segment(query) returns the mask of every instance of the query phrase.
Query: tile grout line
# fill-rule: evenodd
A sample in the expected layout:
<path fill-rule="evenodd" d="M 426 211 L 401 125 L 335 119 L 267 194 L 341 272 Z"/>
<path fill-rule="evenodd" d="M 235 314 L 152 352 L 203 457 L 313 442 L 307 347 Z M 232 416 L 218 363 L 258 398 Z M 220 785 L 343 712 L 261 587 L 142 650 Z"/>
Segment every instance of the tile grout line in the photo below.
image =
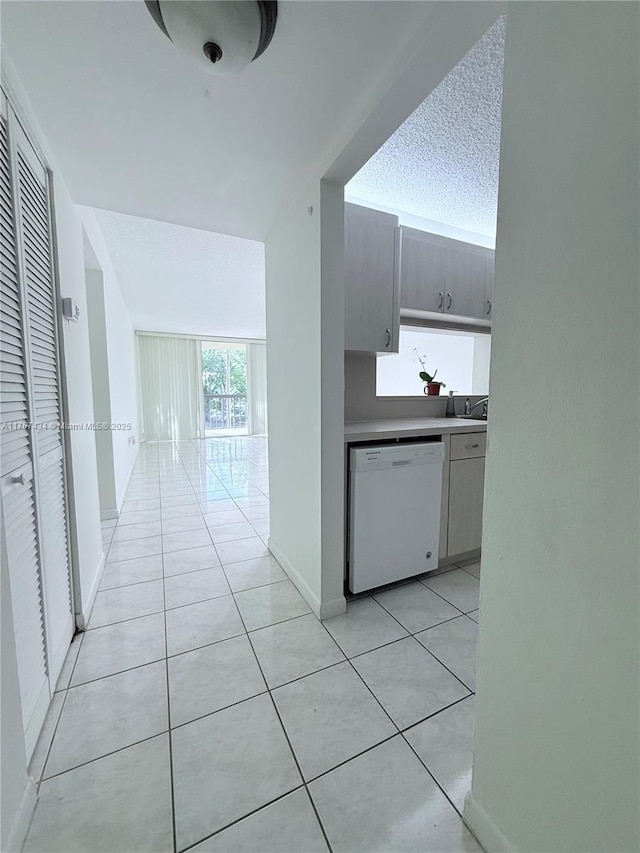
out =
<path fill-rule="evenodd" d="M 181 849 L 177 853 L 187 853 L 206 841 L 211 839 L 228 829 L 240 823 L 250 817 L 278 802 L 286 798 L 287 796 L 303 789 L 304 785 L 302 784 L 289 791 L 269 801 L 263 805 L 251 811 L 242 817 L 235 820 L 203 838 Z"/>
<path fill-rule="evenodd" d="M 463 687 L 468 690 L 475 695 L 475 690 L 473 690 L 441 660 L 437 656 L 432 650 L 420 643 L 421 646 L 442 666 L 461 683 Z M 420 642 L 417 638 L 413 637 L 419 642 Z M 459 616 L 454 618 L 460 618 Z"/>
<path fill-rule="evenodd" d="M 246 624 L 240 612 L 240 617 L 245 628 L 248 641 L 261 674 L 266 686 L 269 697 L 292 756 L 315 815 L 322 834 L 329 851 L 332 853 L 332 848 L 327 833 L 321 820 L 314 801 L 309 790 L 306 779 L 303 773 L 298 759 L 285 726 L 273 695 L 272 690 L 269 686 L 249 632 L 246 628 Z"/>
<path fill-rule="evenodd" d="M 440 783 L 428 766 L 405 736 L 405 729 L 401 734 L 402 738 L 432 779 L 455 811 L 463 822 L 463 827 L 469 831 L 464 823 L 462 813 L 456 806 L 445 789 Z M 464 697 L 464 698 L 453 704 L 447 707 L 452 707 L 470 697 Z"/>
<path fill-rule="evenodd" d="M 430 649 L 425 646 L 417 639 L 416 634 L 421 633 L 424 631 L 430 630 L 432 628 L 438 627 L 443 624 L 454 621 L 462 616 L 466 616 L 467 614 L 460 612 L 458 615 L 444 621 L 420 630 L 413 633 L 410 632 L 410 636 L 414 638 L 420 645 L 424 649 L 430 654 L 458 681 L 466 688 L 464 689 L 470 690 L 470 688 L 445 664 L 437 658 L 435 654 L 432 653 Z M 393 618 L 394 618 L 397 623 L 406 630 L 409 630 L 389 611 L 379 602 L 376 602 Z M 402 639 L 407 639 L 407 637 L 397 639 L 391 642 L 397 642 Z M 384 645 L 392 645 L 390 643 Z M 471 692 L 475 694 L 475 691 L 471 691 Z M 476 620 L 470 620 L 474 622 Z M 384 648 L 383 647 L 378 648 Z"/>
<path fill-rule="evenodd" d="M 62 776 L 75 771 L 81 768 L 100 761 L 113 755 L 119 753 L 143 743 L 162 737 L 170 733 L 170 729 L 168 728 L 148 736 L 135 741 L 113 749 L 108 752 L 87 760 L 45 777 L 41 781 L 48 781 Z"/>
<path fill-rule="evenodd" d="M 163 615 L 164 643 L 165 657 L 164 655 L 167 713 L 168 736 L 167 740 L 169 763 L 169 780 L 170 798 L 172 843 L 174 853 L 177 849 L 176 809 L 175 802 L 173 748 L 171 730 L 171 707 L 167 626 L 166 609 L 166 591 L 164 569 L 164 548 L 161 556 L 162 566 L 162 585 L 164 610 Z M 160 475 L 158 471 L 158 483 L 160 494 L 159 500 L 160 520 L 160 537 L 161 547 L 163 547 L 163 540 L 162 529 L 163 525 L 162 514 L 162 490 L 160 486 Z M 160 450 L 156 448 L 157 455 L 159 463 Z"/>
<path fill-rule="evenodd" d="M 331 634 L 321 620 L 317 620 L 322 624 L 331 640 L 333 641 L 342 654 L 345 654 L 345 660 L 332 664 L 327 667 L 323 667 L 319 670 L 316 670 L 312 673 L 308 673 L 295 679 L 289 682 L 285 682 L 285 684 L 280 685 L 276 688 L 270 688 L 265 679 L 263 670 L 252 642 L 251 634 L 256 632 L 274 626 L 272 625 L 282 624 L 288 621 L 293 621 L 293 619 L 298 619 L 311 614 L 307 613 L 308 614 L 300 614 L 297 616 L 286 619 L 276 623 L 272 623 L 269 625 L 254 629 L 253 633 L 247 630 L 245 621 L 240 612 L 236 601 L 235 600 L 235 593 L 231 590 L 230 594 L 234 596 L 234 602 L 244 629 L 244 636 L 247 636 L 255 658 L 258 667 L 262 675 L 262 677 L 265 683 L 266 691 L 269 695 L 275 711 L 286 739 L 289 745 L 290 750 L 295 763 L 298 768 L 302 781 L 302 785 L 295 788 L 291 791 L 287 792 L 280 797 L 275 798 L 275 799 L 263 804 L 253 811 L 243 816 L 236 821 L 221 828 L 211 835 L 206 837 L 208 838 L 212 837 L 218 834 L 233 825 L 249 817 L 253 814 L 266 808 L 274 802 L 276 802 L 281 799 L 282 799 L 295 791 L 300 790 L 301 787 L 304 787 L 310 800 L 311 804 L 320 826 L 324 837 L 327 844 L 329 844 L 325 831 L 316 809 L 315 804 L 308 789 L 308 784 L 301 772 L 298 760 L 294 750 L 289 739 L 286 729 L 278 711 L 275 701 L 272 695 L 272 690 L 278 689 L 286 684 L 290 684 L 307 677 L 308 676 L 327 669 L 331 668 L 332 666 L 336 666 L 340 663 L 348 662 L 351 663 L 352 668 L 363 682 L 369 691 L 376 701 L 382 708 L 386 715 L 391 721 L 393 725 L 396 730 L 396 732 L 388 738 L 375 744 L 367 749 L 358 754 L 347 759 L 334 767 L 308 781 L 312 782 L 324 775 L 331 772 L 337 768 L 343 765 L 365 753 L 375 748 L 385 742 L 397 736 L 397 734 L 401 734 L 406 743 L 407 743 L 413 752 L 417 755 L 413 749 L 404 736 L 404 732 L 409 730 L 413 728 L 418 725 L 426 719 L 433 717 L 450 707 L 461 702 L 465 701 L 465 699 L 469 698 L 468 696 L 464 697 L 449 705 L 439 710 L 428 716 L 422 720 L 417 721 L 410 726 L 403 730 L 401 730 L 386 711 L 371 689 L 366 683 L 360 674 L 355 667 L 351 662 L 351 658 L 348 658 L 338 642 Z M 172 729 L 170 717 L 170 702 L 169 687 L 168 670 L 169 658 L 167 642 L 166 614 L 166 600 L 165 603 L 165 617 L 164 621 L 165 627 L 165 654 L 164 658 L 167 670 L 167 691 L 168 713 L 169 717 L 168 721 L 169 727 L 169 737 L 170 751 L 171 749 L 171 733 Z M 441 596 L 434 590 L 429 590 L 433 592 L 449 604 L 459 611 L 459 615 L 454 616 L 435 625 L 428 627 L 436 627 L 436 625 L 444 624 L 455 619 L 459 618 L 460 615 L 464 615 L 468 617 L 472 621 L 476 622 L 470 618 L 466 612 L 460 611 L 459 608 L 453 605 L 442 596 Z M 171 778 L 172 800 L 173 823 L 174 845 L 174 850 L 177 850 L 177 843 L 175 825 L 175 805 L 173 801 L 173 769 L 171 764 Z M 428 773 L 434 780 L 437 785 L 443 793 L 449 802 L 451 802 L 448 796 L 444 790 L 440 785 L 431 772 L 426 764 L 422 760 L 419 755 L 417 756 L 423 766 Z M 373 649 L 362 652 L 357 655 L 351 657 L 356 658 L 368 653 L 370 651 L 374 651 L 387 645 L 397 642 L 402 639 L 406 639 L 408 637 L 403 637 L 377 647 Z M 420 644 L 422 648 L 429 652 L 432 656 L 453 675 L 459 681 L 464 685 L 467 690 L 470 688 L 466 685 L 440 661 L 438 660 L 437 656 L 433 654 L 430 650 L 421 644 Z M 405 626 L 388 611 L 380 603 L 376 601 L 383 609 L 386 612 L 405 630 L 406 630 Z M 182 455 L 177 447 L 176 450 L 183 468 L 188 474 L 188 471 L 182 459 Z M 79 657 L 82 646 L 78 651 L 76 658 L 70 678 L 71 679 L 79 658 Z M 212 544 L 216 553 L 219 558 L 219 554 L 216 545 L 213 541 L 210 531 L 207 528 Z M 226 579 L 228 584 L 228 577 L 225 568 L 224 564 L 220 560 L 220 566 Z M 216 645 L 220 642 L 226 642 L 224 641 L 232 638 L 225 638 L 225 640 L 221 640 L 214 643 L 208 644 L 204 644 L 206 645 L 198 648 L 204 648 L 210 645 Z M 414 632 L 409 632 L 407 636 L 415 637 L 415 633 L 416 634 L 429 629 L 420 629 L 420 631 Z M 248 697 L 247 699 L 241 700 L 237 703 L 234 703 L 230 706 L 224 706 L 227 707 L 231 707 L 245 701 L 249 701 L 250 699 L 256 697 Z M 216 711 L 212 712 L 212 714 L 206 714 L 201 716 L 195 719 L 202 719 L 203 717 L 210 716 L 215 713 L 224 709 L 219 709 Z M 184 848 L 185 850 L 190 849 L 200 843 L 206 839 L 201 839 L 193 845 L 189 845 L 189 848 Z M 262 584 L 257 587 L 251 587 L 248 589 L 254 589 L 266 586 L 274 585 L 271 583 L 266 584 Z M 68 686 L 65 690 L 65 698 L 63 702 L 63 708 L 64 706 L 64 701 L 66 701 L 66 695 L 71 688 Z M 175 727 L 175 728 L 179 728 L 180 726 L 187 725 L 191 722 L 195 722 L 195 720 L 192 720 Z M 137 744 L 144 741 L 160 735 L 156 734 L 148 738 L 143 739 L 143 741 L 138 741 Z M 113 752 L 121 751 L 121 749 L 125 749 L 135 744 L 128 744 L 127 746 L 122 748 L 118 750 L 114 750 Z M 163 561 L 163 596 L 164 594 L 164 559 Z M 188 650 L 188 651 L 180 653 L 177 656 L 188 653 L 195 650 Z M 148 663 L 143 664 L 139 667 L 133 667 L 129 669 L 142 668 L 140 667 L 148 665 Z M 254 530 L 252 523 L 247 518 L 247 521 Z M 200 506 L 199 507 L 201 515 L 205 516 Z M 62 715 L 62 707 L 60 713 L 58 720 L 59 721 Z M 127 584 L 122 587 L 118 588 L 124 588 L 132 584 Z M 451 804 L 457 813 L 458 811 L 452 803 Z M 240 590 L 237 592 L 243 592 L 248 590 Z M 157 451 L 158 458 L 160 456 L 159 451 Z M 51 737 L 52 739 L 51 743 L 53 743 L 53 738 L 55 735 Z M 118 673 L 112 673 L 109 675 L 114 675 Z M 164 557 L 164 550 L 161 555 Z M 135 618 L 145 618 L 143 617 L 132 617 Z M 242 507 L 238 507 L 241 511 L 242 511 Z M 190 605 L 180 605 L 181 607 Z M 261 538 L 260 534 L 255 533 Z M 213 470 L 214 476 L 217 476 Z M 120 620 L 123 621 L 131 621 L 129 620 Z M 121 624 L 119 623 L 110 623 L 113 624 Z M 222 597 L 223 596 L 218 596 L 215 598 Z M 243 636 L 242 634 L 235 636 Z M 264 695 L 263 693 L 256 695 Z M 177 553 L 175 552 L 167 552 L 170 553 Z M 213 600 L 211 599 L 203 599 L 206 600 Z M 250 559 L 256 559 L 254 558 L 247 558 Z M 178 608 L 171 608 L 174 609 L 180 609 Z M 94 680 L 100 680 L 98 679 L 91 679 Z M 85 683 L 91 683 L 89 682 L 82 682 Z M 129 541 L 128 539 L 123 541 Z M 199 569 L 194 571 L 200 571 Z M 101 627 L 107 627 L 106 625 Z M 107 675 L 102 677 L 108 677 Z M 97 758 L 92 760 L 98 760 Z M 91 763 L 90 761 L 85 763 Z M 62 772 L 68 772 L 67 770 Z M 55 775 L 61 775 L 60 773 Z M 329 847 L 330 851 L 331 849 L 330 845 Z M 240 562 L 245 562 L 243 561 L 237 561 Z M 198 602 L 192 602 L 195 603 L 200 603 Z M 144 614 L 147 615 L 152 615 L 150 614 Z M 278 583 L 277 581 L 274 583 Z M 205 523 L 206 525 L 206 518 Z M 162 518 L 161 521 L 162 524 Z M 43 766 L 44 769 L 44 763 Z"/>
<path fill-rule="evenodd" d="M 49 759 L 55 738 L 66 702 L 68 690 L 63 691 L 57 691 L 64 693 L 62 700 L 62 704 L 48 745 L 45 754 L 37 779 L 35 779 L 36 787 L 36 809 L 37 807 L 37 798 L 41 786 L 48 777 L 45 776 L 45 771 L 47 763 Z"/>
<path fill-rule="evenodd" d="M 273 688 L 269 686 L 265 679 L 265 690 L 259 692 L 249 697 L 230 703 L 210 712 L 206 713 L 185 721 L 185 722 L 174 725 L 170 725 L 169 728 L 148 737 L 143 738 L 138 741 L 135 741 L 125 746 L 100 755 L 92 759 L 77 766 L 83 766 L 115 752 L 117 752 L 141 742 L 143 742 L 171 730 L 172 731 L 185 726 L 209 716 L 211 716 L 219 711 L 227 709 L 238 705 L 250 699 L 279 689 L 282 687 L 288 686 L 304 679 L 312 675 L 327 671 L 327 670 L 341 665 L 369 653 L 370 652 L 363 652 L 350 658 L 344 657 L 344 659 L 312 671 L 283 683 L 275 685 Z M 469 698 L 470 696 L 476 694 L 468 686 L 463 683 L 466 689 L 470 691 L 468 695 L 460 698 L 438 710 L 431 713 L 402 729 L 396 726 L 399 732 L 408 731 L 426 720 L 438 715 L 441 711 L 445 710 Z M 162 663 L 165 659 L 163 658 L 150 662 L 115 673 L 87 682 L 82 682 L 81 684 L 68 688 L 68 690 L 57 692 L 67 692 L 97 681 L 115 677 L 125 672 L 130 672 L 136 669 L 141 669 L 158 663 Z M 196 651 L 226 642 L 232 639 L 237 639 L 243 636 L 247 635 L 251 642 L 251 634 L 256 632 L 248 632 L 245 628 L 243 633 L 218 641 L 214 643 L 199 647 L 195 649 L 182 652 L 170 657 L 181 657 L 191 653 L 191 651 Z M 396 643 L 403 639 L 407 639 L 409 637 L 404 637 L 370 650 L 371 651 L 376 651 L 381 648 L 385 648 L 389 645 Z M 317 777 L 315 777 L 310 781 L 315 781 L 315 779 L 324 774 L 331 771 L 330 770 L 324 772 Z M 69 771 L 65 770 L 53 775 L 57 776 Z M 293 619 L 301 618 L 304 617 L 292 617 L 294 618 L 286 621 L 293 621 Z M 262 674 L 262 668 L 258 659 L 258 665 L 260 668 Z M 308 613 L 303 616 L 310 616 L 314 614 Z M 254 655 L 257 655 L 254 649 Z M 273 626 L 265 626 L 269 628 Z M 261 631 L 265 629 L 257 629 Z M 68 768 L 69 770 L 76 768 Z M 277 624 L 284 624 L 282 623 L 274 623 Z M 340 651 L 344 654 L 341 648 Z M 46 778 L 52 778 L 51 776 Z M 370 687 L 369 690 L 372 692 Z M 363 751 L 368 751 L 368 749 Z"/>
<path fill-rule="evenodd" d="M 74 690 L 80 687 L 100 681 L 104 679 L 119 675 L 149 666 L 157 663 L 161 663 L 165 659 L 166 655 L 143 663 L 128 667 L 124 669 L 113 672 L 89 679 L 70 686 L 67 690 Z M 139 617 L 143 619 L 148 617 Z M 114 623 L 118 625 L 123 623 Z M 152 615 L 158 615 L 157 613 Z"/>
<path fill-rule="evenodd" d="M 445 598 L 442 594 L 433 589 L 424 581 L 417 577 L 416 579 L 420 583 L 427 589 L 432 592 L 444 601 L 465 615 L 469 612 L 473 611 L 465 611 Z M 434 577 L 438 577 L 441 575 L 434 575 Z M 467 573 L 470 577 L 474 577 L 468 573 Z M 460 570 L 459 567 L 455 570 Z M 443 575 L 448 573 L 442 573 Z M 472 609 L 478 609 L 477 607 Z"/>
<path fill-rule="evenodd" d="M 454 605 L 434 590 L 431 590 L 428 586 L 427 588 L 431 591 L 435 593 L 440 598 L 455 609 L 458 610 L 458 615 L 455 616 L 434 625 L 430 625 L 427 629 L 421 629 L 415 632 L 411 632 L 406 636 L 411 636 L 415 637 L 417 634 L 429 629 L 453 620 L 458 618 L 462 615 L 468 615 L 463 611 L 462 611 L 455 605 Z M 402 639 L 406 639 L 408 637 L 397 638 L 397 639 L 368 650 L 357 655 L 352 655 L 351 658 L 348 658 L 344 650 L 340 646 L 339 642 L 329 633 L 329 635 L 343 654 L 344 654 L 346 659 L 350 660 L 354 658 L 359 657 L 370 652 L 384 647 L 393 643 L 398 642 Z M 436 660 L 452 675 L 468 690 L 472 693 L 475 692 L 453 672 L 429 649 L 421 643 L 419 644 Z M 379 602 L 374 598 L 377 604 L 383 608 L 391 617 L 401 626 L 403 630 L 407 630 L 405 626 Z M 264 628 L 271 627 L 276 624 L 281 624 L 286 621 L 291 621 L 289 620 L 282 620 L 278 623 L 272 623 L 267 626 L 263 626 L 263 628 L 255 629 L 256 630 L 263 630 Z M 216 547 L 216 543 L 212 543 L 218 557 L 219 559 L 219 554 Z M 228 583 L 228 577 L 224 571 L 224 568 L 221 562 L 221 566 Z M 319 670 L 315 670 L 314 672 L 321 671 L 331 667 L 323 667 Z M 287 684 L 292 683 L 298 679 L 292 679 L 292 681 L 284 683 Z M 215 643 L 210 644 L 204 644 L 206 645 L 198 648 L 203 648 L 209 645 L 214 645 Z M 458 566 L 454 565 L 450 570 L 455 570 Z M 179 654 L 185 654 L 193 650 L 189 650 Z M 301 616 L 291 617 L 294 618 L 301 618 Z M 407 580 L 407 583 L 413 582 L 411 580 Z M 231 595 L 236 595 L 232 590 Z M 246 634 L 250 633 L 245 628 Z M 222 642 L 225 640 L 217 641 L 218 642 Z M 265 584 L 264 586 L 273 584 Z M 211 599 L 203 599 L 206 600 L 213 600 Z M 301 614 L 304 615 L 310 615 L 308 614 Z M 285 686 L 284 685 L 277 685 L 279 686 Z M 416 580 L 420 580 L 417 577 Z M 373 595 L 369 596 L 373 598 Z M 222 597 L 221 595 L 216 597 Z M 193 603 L 199 603 L 198 601 Z M 231 639 L 230 637 L 225 639 Z M 313 673 L 307 673 L 308 675 Z M 180 455 L 179 449 L 178 454 Z M 187 605 L 181 605 L 184 606 L 189 606 Z M 254 588 L 259 588 L 258 586 Z M 475 621 L 474 619 L 470 621 Z M 202 716 L 207 716 L 206 714 Z M 237 608 L 237 602 L 236 605 Z M 243 622 L 244 625 L 244 619 Z"/>
<path fill-rule="evenodd" d="M 196 503 L 205 526 L 204 528 L 206 531 L 213 546 L 221 567 L 222 563 L 219 552 L 214 541 L 205 516 L 199 501 L 197 499 L 195 491 L 190 481 L 189 472 L 180 453 L 180 449 L 176 447 L 175 449 L 180 463 L 190 483 L 189 487 L 183 491 L 184 496 L 190 493 L 196 498 Z M 163 541 L 164 534 L 162 532 L 162 489 L 160 474 L 158 473 L 158 489 L 159 497 L 158 499 L 160 518 L 159 522 L 161 531 L 159 535 L 161 539 L 161 555 L 142 555 L 145 556 L 160 556 L 163 564 L 163 574 L 162 578 L 163 582 L 163 590 L 165 593 L 165 612 L 166 610 L 166 588 L 164 582 L 166 576 L 164 572 L 164 553 L 179 553 L 180 550 L 186 550 L 184 549 L 179 549 L 174 552 L 165 552 Z M 237 510 L 241 511 L 246 520 L 246 521 L 254 532 L 256 537 L 261 538 L 249 520 L 244 514 L 241 507 L 236 502 L 229 492 L 226 489 L 225 492 L 228 496 L 236 505 Z M 106 627 L 112 624 L 119 624 L 122 622 L 131 620 L 146 615 L 152 615 L 153 612 L 161 612 L 159 611 L 154 611 L 149 614 L 141 614 L 138 616 L 130 617 L 129 619 L 119 620 L 115 622 L 106 623 L 105 625 L 95 627 Z M 126 584 L 118 587 L 112 587 L 109 589 L 120 589 L 128 586 L 139 585 L 135 583 L 133 584 Z M 159 579 L 151 579 L 148 581 L 142 581 L 137 583 L 152 582 Z M 221 482 L 213 469 L 212 472 L 218 481 Z M 244 561 L 235 561 L 239 563 L 247 561 L 255 558 L 248 558 Z M 136 541 L 133 537 L 124 541 Z M 204 460 L 208 468 L 211 468 L 206 459 Z M 191 603 L 200 603 L 196 601 L 197 602 L 190 602 L 186 605 L 178 605 L 181 606 L 187 606 Z M 187 573 L 180 573 L 172 576 L 179 576 L 182 574 L 189 574 Z M 229 594 L 234 594 L 232 589 L 230 587 Z M 196 571 L 203 571 L 208 569 L 197 569 Z M 115 531 L 117 528 L 117 522 L 113 529 Z M 159 463 L 159 448 L 157 452 Z M 211 567 L 210 569 L 219 568 L 216 566 Z M 153 538 L 153 536 L 149 537 L 139 537 L 142 538 Z M 200 599 L 200 601 L 207 600 L 212 600 L 210 599 Z M 213 598 L 222 597 L 220 596 L 214 596 Z M 140 522 L 143 523 L 152 523 L 150 522 Z M 128 558 L 132 560 L 137 558 Z M 126 560 L 122 560 L 121 562 L 126 562 Z M 200 452 L 196 448 L 196 452 Z M 124 525 L 128 527 L 132 525 Z M 254 537 L 246 537 L 250 539 Z M 229 540 L 233 542 L 237 540 Z M 109 591 L 108 589 L 101 591 Z M 158 466 L 158 471 L 159 473 L 159 464 Z M 140 493 L 144 493 L 144 489 L 143 491 Z M 185 504 L 187 507 L 189 504 Z M 201 527 L 196 529 L 202 529 Z M 183 532 L 182 530 L 177 532 Z M 118 562 L 117 560 L 112 562 Z"/>
<path fill-rule="evenodd" d="M 105 753 L 73 766 L 47 777 L 43 777 L 42 781 L 47 781 L 98 761 L 109 756 L 123 751 L 139 744 L 152 740 L 165 734 L 170 734 L 177 729 L 182 728 L 193 723 L 214 715 L 221 711 L 237 706 L 260 696 L 263 696 L 279 688 L 303 679 L 307 677 L 334 667 L 350 662 L 347 658 L 343 661 L 340 661 L 322 669 L 298 678 L 286 683 L 273 688 L 269 688 L 265 681 L 265 690 L 252 696 L 234 702 L 220 708 L 215 711 L 205 714 L 163 730 L 133 742 L 129 743 Z M 311 778 L 306 783 L 303 776 L 303 783 L 300 787 L 310 784 L 321 778 L 354 759 L 374 749 L 378 746 L 398 736 L 398 734 L 404 734 L 430 719 L 437 716 L 444 711 L 449 709 L 454 706 L 461 703 L 470 698 L 473 694 L 472 693 L 452 702 L 442 708 L 411 724 L 404 729 L 400 729 L 394 722 L 397 731 L 391 735 L 351 756 L 347 758 L 335 765 Z M 275 799 L 279 799 L 292 792 L 288 792 Z M 243 819 L 246 815 L 233 822 L 233 824 Z M 261 810 L 264 806 L 260 806 L 253 812 Z M 282 726 L 285 727 L 276 709 Z M 298 764 L 297 758 L 294 751 L 294 757 L 296 760 L 296 764 Z M 233 639 L 243 636 L 242 634 L 237 636 Z M 153 663 L 160 663 L 163 661 L 156 661 Z M 379 705 L 380 703 L 373 693 Z M 222 830 L 216 830 L 216 834 Z M 144 666 L 150 665 L 146 663 Z M 369 692 L 372 692 L 369 687 Z"/>

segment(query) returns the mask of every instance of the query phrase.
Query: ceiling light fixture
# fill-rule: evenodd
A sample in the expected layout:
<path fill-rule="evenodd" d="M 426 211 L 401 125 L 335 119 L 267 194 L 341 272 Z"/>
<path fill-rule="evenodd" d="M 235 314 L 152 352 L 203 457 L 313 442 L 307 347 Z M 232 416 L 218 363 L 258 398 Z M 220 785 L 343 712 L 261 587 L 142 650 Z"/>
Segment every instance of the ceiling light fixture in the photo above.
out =
<path fill-rule="evenodd" d="M 265 51 L 271 42 L 275 29 L 277 17 L 277 0 L 145 0 L 145 5 L 159 28 L 175 45 L 184 51 L 206 72 L 217 75 L 228 75 L 240 72 Z"/>

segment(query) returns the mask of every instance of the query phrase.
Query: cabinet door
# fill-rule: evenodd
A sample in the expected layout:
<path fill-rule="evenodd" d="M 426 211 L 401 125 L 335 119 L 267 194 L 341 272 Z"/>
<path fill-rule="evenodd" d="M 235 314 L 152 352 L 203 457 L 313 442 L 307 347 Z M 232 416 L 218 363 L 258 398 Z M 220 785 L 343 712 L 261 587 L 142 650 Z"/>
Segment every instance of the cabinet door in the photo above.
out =
<path fill-rule="evenodd" d="M 495 257 L 487 258 L 485 274 L 485 306 L 484 315 L 486 319 L 492 319 L 493 305 L 494 280 L 495 274 Z"/>
<path fill-rule="evenodd" d="M 448 262 L 445 309 L 446 313 L 468 317 L 485 318 L 485 276 L 486 258 L 470 250 L 461 250 L 452 248 L 449 253 Z"/>
<path fill-rule="evenodd" d="M 433 235 L 407 228 L 402 228 L 401 261 L 401 275 L 400 298 L 402 308 L 440 313 L 444 311 L 449 262 L 449 249 L 443 245 Z"/>
<path fill-rule="evenodd" d="M 448 533 L 448 557 L 480 549 L 482 536 L 482 524 L 485 458 L 481 457 L 450 462 Z"/>
<path fill-rule="evenodd" d="M 345 204 L 345 286 L 346 290 L 345 317 L 345 349 L 349 350 L 373 352 L 397 352 L 399 344 L 398 251 L 396 244 L 397 217 L 357 205 Z"/>

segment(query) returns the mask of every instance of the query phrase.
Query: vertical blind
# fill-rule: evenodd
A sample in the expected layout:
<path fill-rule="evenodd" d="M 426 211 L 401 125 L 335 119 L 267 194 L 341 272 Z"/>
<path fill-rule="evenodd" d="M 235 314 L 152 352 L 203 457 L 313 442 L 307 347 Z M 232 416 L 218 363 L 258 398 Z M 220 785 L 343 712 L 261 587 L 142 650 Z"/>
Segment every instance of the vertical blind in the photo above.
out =
<path fill-rule="evenodd" d="M 249 435 L 265 435 L 267 431 L 267 383 L 266 360 L 266 345 L 262 343 L 249 343 L 247 347 L 248 385 Z"/>
<path fill-rule="evenodd" d="M 155 336 L 145 334 L 138 336 L 139 349 L 140 379 L 144 440 L 148 441 L 185 440 L 200 437 L 201 382 L 199 350 L 200 345 L 197 340 L 185 337 Z"/>

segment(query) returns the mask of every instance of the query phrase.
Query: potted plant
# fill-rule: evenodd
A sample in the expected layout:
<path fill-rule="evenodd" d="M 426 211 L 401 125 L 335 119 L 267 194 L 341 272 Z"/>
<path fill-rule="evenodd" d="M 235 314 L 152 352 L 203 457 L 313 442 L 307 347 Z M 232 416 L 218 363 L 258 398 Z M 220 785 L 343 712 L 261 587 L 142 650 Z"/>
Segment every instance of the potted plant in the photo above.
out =
<path fill-rule="evenodd" d="M 432 374 L 428 373 L 425 366 L 424 358 L 420 356 L 416 349 L 415 351 L 422 369 L 419 373 L 419 377 L 425 384 L 424 393 L 430 396 L 435 395 L 439 395 L 441 387 L 446 387 L 446 383 L 434 380 L 438 372 L 437 370 Z"/>

